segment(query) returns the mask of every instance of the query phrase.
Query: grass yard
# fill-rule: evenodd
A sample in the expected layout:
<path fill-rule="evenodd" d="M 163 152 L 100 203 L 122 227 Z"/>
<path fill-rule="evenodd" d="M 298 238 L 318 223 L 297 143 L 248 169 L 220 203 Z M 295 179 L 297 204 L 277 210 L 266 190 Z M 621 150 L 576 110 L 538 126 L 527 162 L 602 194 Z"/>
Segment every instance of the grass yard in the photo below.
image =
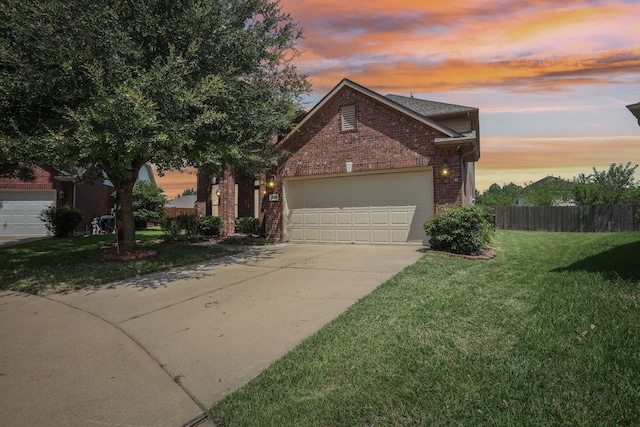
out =
<path fill-rule="evenodd" d="M 126 262 L 104 261 L 105 254 L 116 254 L 116 248 L 103 246 L 115 241 L 114 235 L 91 235 L 73 238 L 43 240 L 11 247 L 0 248 L 0 289 L 19 291 L 41 296 L 98 285 L 207 260 L 240 252 L 238 248 L 193 245 L 178 243 L 156 243 L 157 239 L 163 237 L 163 232 L 157 229 L 136 232 L 136 238 L 140 240 L 140 248 L 158 251 L 158 256 L 148 260 Z"/>
<path fill-rule="evenodd" d="M 210 412 L 218 426 L 524 426 L 640 426 L 640 233 L 588 234 L 513 232 L 497 232 L 498 257 L 490 261 L 464 260 L 430 252 L 368 296 L 274 364 L 245 387 L 215 405 Z"/>

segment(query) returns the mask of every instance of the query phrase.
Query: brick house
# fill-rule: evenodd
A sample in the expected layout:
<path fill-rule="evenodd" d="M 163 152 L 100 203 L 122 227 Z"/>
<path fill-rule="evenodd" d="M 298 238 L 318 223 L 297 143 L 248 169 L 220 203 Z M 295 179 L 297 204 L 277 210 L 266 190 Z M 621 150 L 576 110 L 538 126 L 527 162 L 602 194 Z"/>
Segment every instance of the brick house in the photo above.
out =
<path fill-rule="evenodd" d="M 8 179 L 0 177 L 0 236 L 42 236 L 51 235 L 39 218 L 41 211 L 50 206 L 72 206 L 73 200 L 74 178 L 68 174 L 47 167 L 33 166 L 34 180 L 30 181 L 22 181 L 16 178 Z"/>
<path fill-rule="evenodd" d="M 0 236 L 47 236 L 51 235 L 39 218 L 41 211 L 52 205 L 59 207 L 68 206 L 74 206 L 83 212 L 83 218 L 76 228 L 76 232 L 91 232 L 91 222 L 94 216 L 110 215 L 115 201 L 112 195 L 114 189 L 108 179 L 103 182 L 96 182 L 92 184 L 84 182 L 76 182 L 76 176 L 50 168 L 38 166 L 33 167 L 35 179 L 31 181 L 23 181 L 16 178 L 0 178 Z M 140 170 L 138 179 L 155 182 L 152 166 L 147 164 Z"/>
<path fill-rule="evenodd" d="M 287 154 L 276 167 L 257 179 L 237 172 L 230 166 L 217 181 L 205 176 L 198 176 L 198 209 L 201 214 L 210 213 L 212 186 L 219 190 L 218 213 L 227 221 L 226 233 L 232 232 L 235 217 L 260 215 L 266 236 L 284 241 L 299 242 L 362 243 L 387 244 L 427 243 L 423 223 L 443 207 L 472 204 L 475 193 L 475 163 L 480 157 L 479 126 L 479 109 L 395 95 L 382 96 L 345 78 L 304 116 L 293 130 L 277 143 Z"/>

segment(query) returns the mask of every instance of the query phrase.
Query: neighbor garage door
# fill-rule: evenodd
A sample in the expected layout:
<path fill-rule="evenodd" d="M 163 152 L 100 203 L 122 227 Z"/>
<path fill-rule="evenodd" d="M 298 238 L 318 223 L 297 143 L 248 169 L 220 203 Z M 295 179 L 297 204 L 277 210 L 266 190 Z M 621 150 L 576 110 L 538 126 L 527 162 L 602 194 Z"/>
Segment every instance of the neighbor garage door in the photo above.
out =
<path fill-rule="evenodd" d="M 426 238 L 423 227 L 424 222 L 433 215 L 433 178 L 431 169 L 418 171 L 377 174 L 364 174 L 325 178 L 301 179 L 290 179 L 285 181 L 285 239 L 294 242 L 363 243 L 388 244 L 413 243 L 424 243 Z"/>
<path fill-rule="evenodd" d="M 47 207 L 55 204 L 56 191 L 46 190 L 12 191 L 11 190 L 0 190 L 0 236 L 45 236 L 49 234 L 43 223 L 39 218 L 41 211 Z"/>

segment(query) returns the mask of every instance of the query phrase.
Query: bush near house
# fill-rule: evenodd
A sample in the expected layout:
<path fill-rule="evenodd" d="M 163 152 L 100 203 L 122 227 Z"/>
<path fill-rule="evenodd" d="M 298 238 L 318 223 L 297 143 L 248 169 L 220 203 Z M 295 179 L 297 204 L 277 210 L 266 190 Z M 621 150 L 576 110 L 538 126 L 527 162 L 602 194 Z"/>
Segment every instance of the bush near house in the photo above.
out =
<path fill-rule="evenodd" d="M 218 216 L 203 216 L 198 218 L 199 231 L 202 236 L 219 236 L 222 228 L 224 224 L 224 219 Z"/>
<path fill-rule="evenodd" d="M 173 241 L 178 240 L 183 233 L 188 240 L 198 239 L 202 236 L 219 236 L 221 228 L 224 224 L 223 218 L 212 216 L 206 216 L 200 217 L 196 215 L 183 214 L 173 218 L 165 218 L 161 224 L 161 228 L 165 235 L 166 240 Z"/>
<path fill-rule="evenodd" d="M 162 189 L 151 182 L 138 180 L 135 184 L 133 190 L 133 205 L 136 230 L 146 229 L 149 222 L 159 222 L 165 215 L 165 207 L 167 200 L 163 193 Z"/>
<path fill-rule="evenodd" d="M 45 223 L 45 227 L 57 237 L 66 237 L 71 235 L 74 229 L 83 218 L 83 213 L 74 207 L 59 207 L 51 206 L 41 211 L 39 218 Z"/>
<path fill-rule="evenodd" d="M 483 249 L 491 240 L 494 230 L 491 215 L 489 211 L 478 206 L 448 207 L 424 223 L 425 233 L 430 236 L 430 242 L 432 249 L 467 255 L 476 255 L 481 254 Z"/>
<path fill-rule="evenodd" d="M 241 217 L 236 219 L 235 224 L 236 231 L 237 233 L 249 235 L 258 233 L 260 229 L 260 219 L 253 217 Z"/>

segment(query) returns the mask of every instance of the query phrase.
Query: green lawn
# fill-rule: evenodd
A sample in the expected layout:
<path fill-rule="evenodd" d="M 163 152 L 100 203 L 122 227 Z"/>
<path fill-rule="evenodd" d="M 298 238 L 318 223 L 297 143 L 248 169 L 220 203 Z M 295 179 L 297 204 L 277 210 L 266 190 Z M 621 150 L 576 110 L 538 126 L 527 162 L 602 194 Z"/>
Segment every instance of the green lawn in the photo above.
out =
<path fill-rule="evenodd" d="M 368 296 L 273 365 L 252 382 L 213 407 L 211 413 L 218 426 L 552 426 L 640 426 L 640 233 L 590 234 L 511 232 L 497 233 L 498 258 L 490 261 L 464 260 L 430 252 Z"/>
<path fill-rule="evenodd" d="M 158 229 L 136 232 L 136 238 L 140 240 L 140 248 L 158 251 L 158 256 L 149 260 L 129 262 L 104 261 L 105 255 L 116 253 L 116 248 L 103 246 L 115 241 L 114 235 L 90 235 L 82 237 L 58 239 L 49 239 L 0 249 L 0 289 L 20 291 L 37 295 L 45 295 L 99 285 L 119 280 L 228 255 L 242 251 L 238 248 L 193 245 L 181 243 L 156 243 L 157 239 L 162 237 L 163 233 Z"/>

